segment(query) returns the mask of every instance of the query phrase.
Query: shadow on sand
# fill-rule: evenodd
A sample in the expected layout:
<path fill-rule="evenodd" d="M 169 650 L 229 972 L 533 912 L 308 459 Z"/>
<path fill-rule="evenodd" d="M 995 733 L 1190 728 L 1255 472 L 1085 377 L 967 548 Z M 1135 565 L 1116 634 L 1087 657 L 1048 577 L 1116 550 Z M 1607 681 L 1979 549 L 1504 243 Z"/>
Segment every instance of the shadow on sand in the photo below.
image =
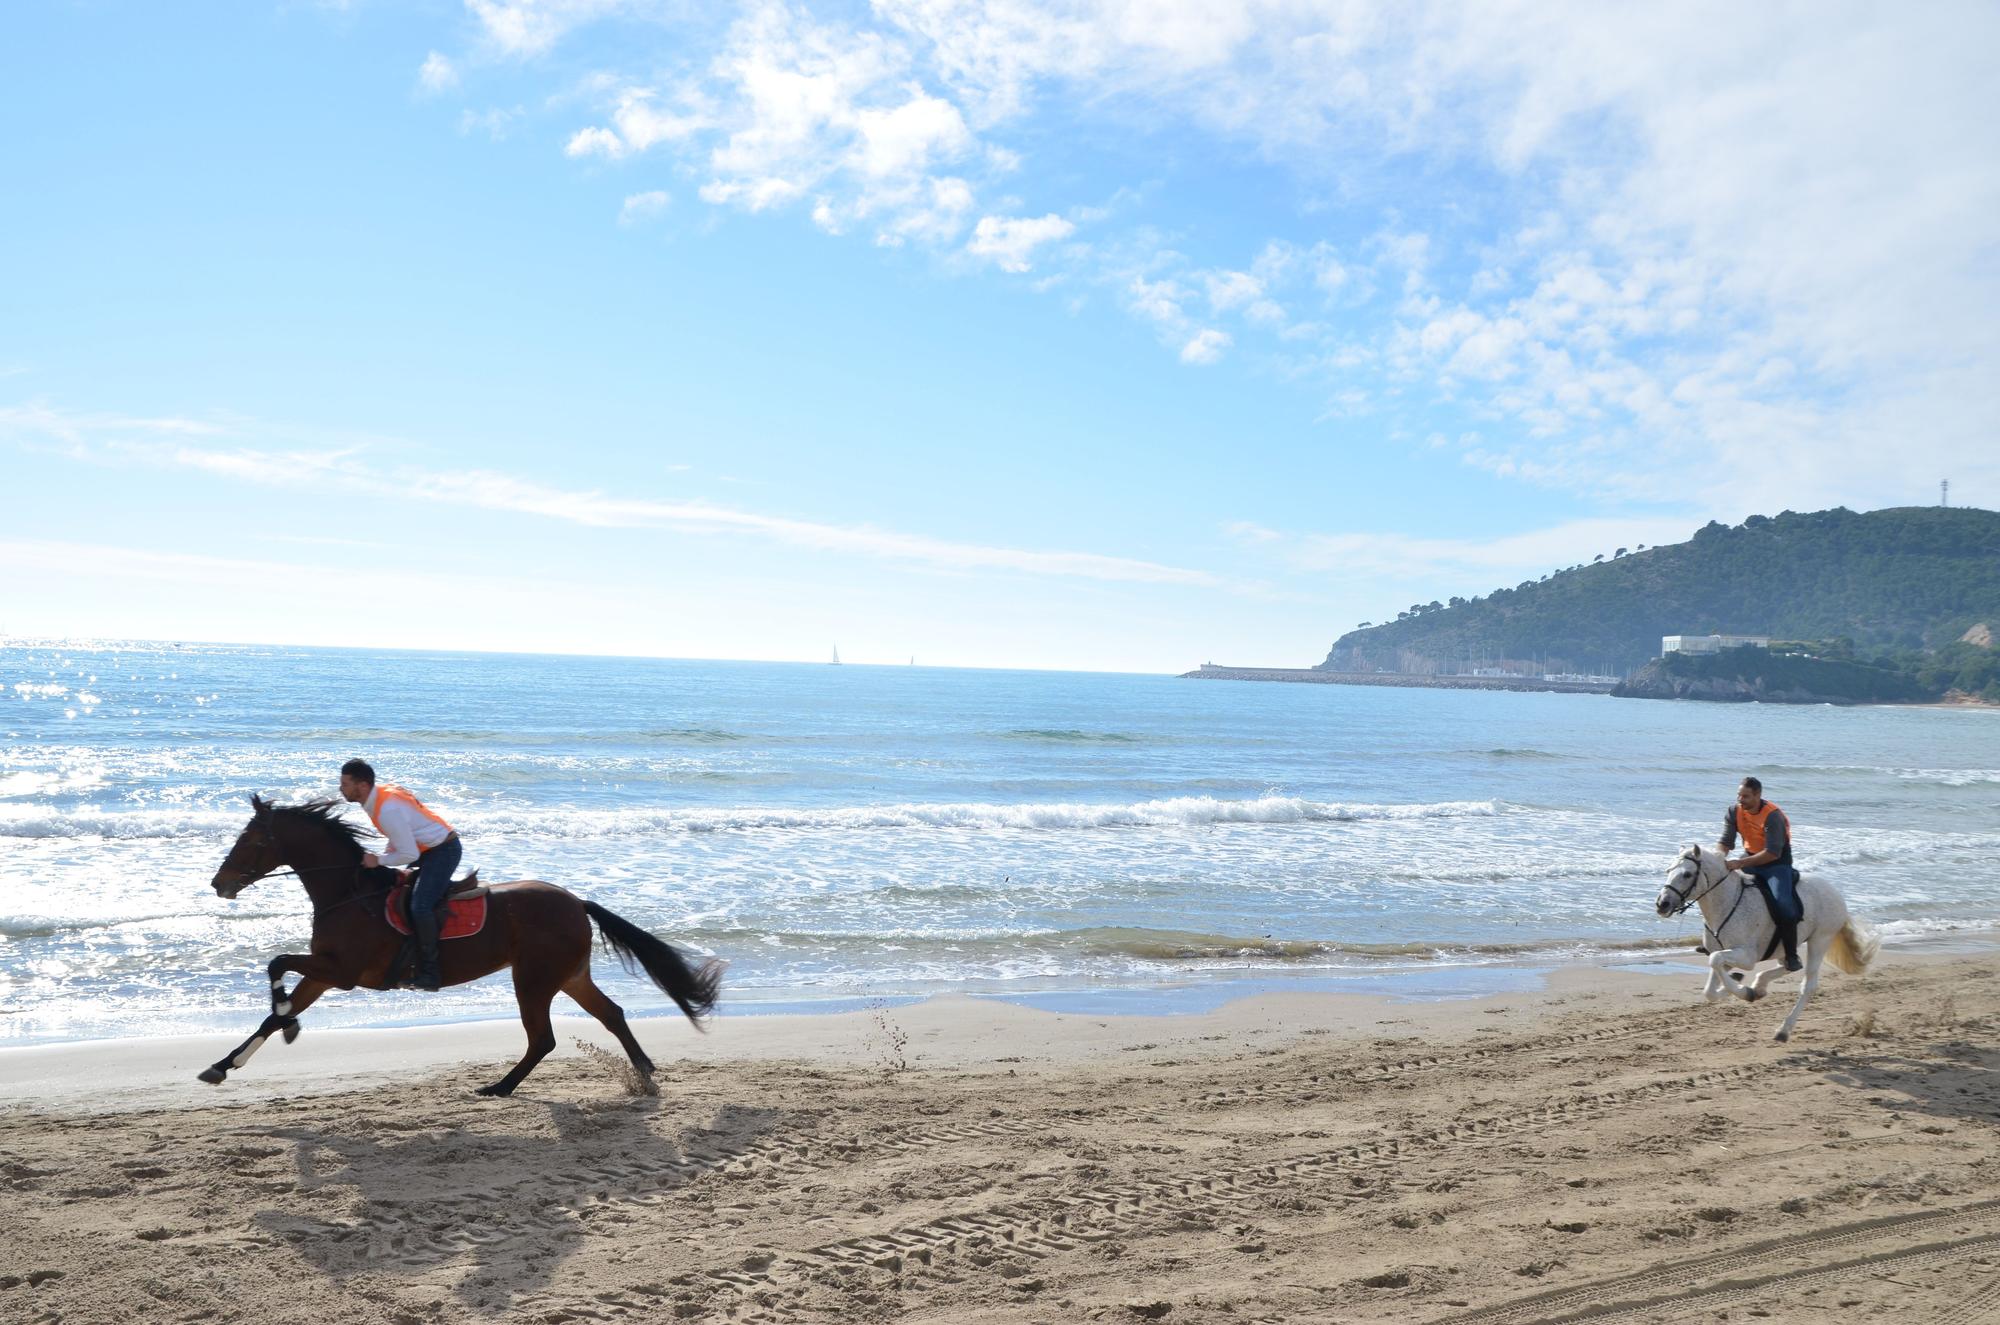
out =
<path fill-rule="evenodd" d="M 312 1124 L 269 1129 L 267 1135 L 296 1142 L 297 1182 L 302 1194 L 352 1192 L 346 1217 L 328 1219 L 275 1208 L 258 1212 L 252 1220 L 265 1234 L 285 1242 L 336 1284 L 365 1273 L 419 1274 L 446 1266 L 464 1265 L 455 1293 L 465 1307 L 486 1316 L 507 1315 L 518 1297 L 544 1288 L 596 1217 L 666 1198 L 706 1174 L 771 1152 L 774 1132 L 802 1121 L 769 1109 L 725 1105 L 707 1122 L 666 1138 L 655 1131 L 661 1100 L 630 1097 L 586 1104 L 519 1098 L 475 1109 L 540 1111 L 556 1134 L 499 1133 L 412 1119 L 376 1120 L 369 1135 Z"/>

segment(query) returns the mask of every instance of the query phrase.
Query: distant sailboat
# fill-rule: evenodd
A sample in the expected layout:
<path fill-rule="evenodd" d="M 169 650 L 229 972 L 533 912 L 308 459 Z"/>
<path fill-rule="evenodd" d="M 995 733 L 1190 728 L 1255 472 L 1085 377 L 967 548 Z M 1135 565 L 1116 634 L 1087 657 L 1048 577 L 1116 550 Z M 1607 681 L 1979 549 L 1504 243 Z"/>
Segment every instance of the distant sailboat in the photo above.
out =
<path fill-rule="evenodd" d="M 841 665 L 841 661 L 839 657 L 837 646 L 834 646 L 832 650 L 831 665 Z"/>

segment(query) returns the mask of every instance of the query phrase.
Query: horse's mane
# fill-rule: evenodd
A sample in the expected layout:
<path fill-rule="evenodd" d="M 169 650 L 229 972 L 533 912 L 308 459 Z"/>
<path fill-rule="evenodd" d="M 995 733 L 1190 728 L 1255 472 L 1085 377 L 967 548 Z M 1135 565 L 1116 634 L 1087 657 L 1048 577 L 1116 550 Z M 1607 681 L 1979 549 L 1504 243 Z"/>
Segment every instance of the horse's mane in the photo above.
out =
<path fill-rule="evenodd" d="M 343 801 L 327 798 L 294 805 L 270 805 L 271 813 L 318 826 L 331 838 L 342 842 L 349 847 L 357 861 L 365 850 L 364 839 L 374 836 L 372 829 L 345 817 Z"/>

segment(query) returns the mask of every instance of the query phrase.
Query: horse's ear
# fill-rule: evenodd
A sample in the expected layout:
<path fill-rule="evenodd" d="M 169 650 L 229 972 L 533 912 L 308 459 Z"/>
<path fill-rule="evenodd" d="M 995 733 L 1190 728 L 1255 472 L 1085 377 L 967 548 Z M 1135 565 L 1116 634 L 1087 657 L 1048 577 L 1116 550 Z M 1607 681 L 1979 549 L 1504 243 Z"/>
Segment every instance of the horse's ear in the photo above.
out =
<path fill-rule="evenodd" d="M 253 792 L 250 797 L 255 815 L 260 818 L 264 817 L 268 814 L 271 807 L 270 803 L 262 799 L 258 794 Z"/>

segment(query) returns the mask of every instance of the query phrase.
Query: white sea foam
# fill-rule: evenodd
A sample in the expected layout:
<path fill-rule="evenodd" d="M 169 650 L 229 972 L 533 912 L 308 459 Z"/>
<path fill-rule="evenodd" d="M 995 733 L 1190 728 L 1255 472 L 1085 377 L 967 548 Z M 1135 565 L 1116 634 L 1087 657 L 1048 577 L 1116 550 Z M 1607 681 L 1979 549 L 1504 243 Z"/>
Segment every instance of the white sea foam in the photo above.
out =
<path fill-rule="evenodd" d="M 1961 787 L 2000 783 L 2000 770 L 1990 769 L 1954 769 L 1898 768 L 1889 771 L 1900 780 L 1931 783 L 1954 787 Z"/>
<path fill-rule="evenodd" d="M 887 829 L 1024 830 L 1082 830 L 1128 828 L 1195 828 L 1218 825 L 1280 825 L 1497 816 L 1506 810 L 1500 801 L 1462 801 L 1402 804 L 1323 802 L 1273 796 L 1239 801 L 1202 796 L 1105 805 L 1065 802 L 1010 805 L 993 803 L 902 804 L 836 808 L 633 808 L 629 809 L 535 808 L 471 810 L 451 815 L 470 831 L 533 834 L 548 837 L 589 838 L 617 835 L 776 830 L 862 831 Z M 0 807 L 0 837 L 205 837 L 243 824 L 241 809 L 120 809 L 97 806 L 62 809 L 30 804 Z"/>

